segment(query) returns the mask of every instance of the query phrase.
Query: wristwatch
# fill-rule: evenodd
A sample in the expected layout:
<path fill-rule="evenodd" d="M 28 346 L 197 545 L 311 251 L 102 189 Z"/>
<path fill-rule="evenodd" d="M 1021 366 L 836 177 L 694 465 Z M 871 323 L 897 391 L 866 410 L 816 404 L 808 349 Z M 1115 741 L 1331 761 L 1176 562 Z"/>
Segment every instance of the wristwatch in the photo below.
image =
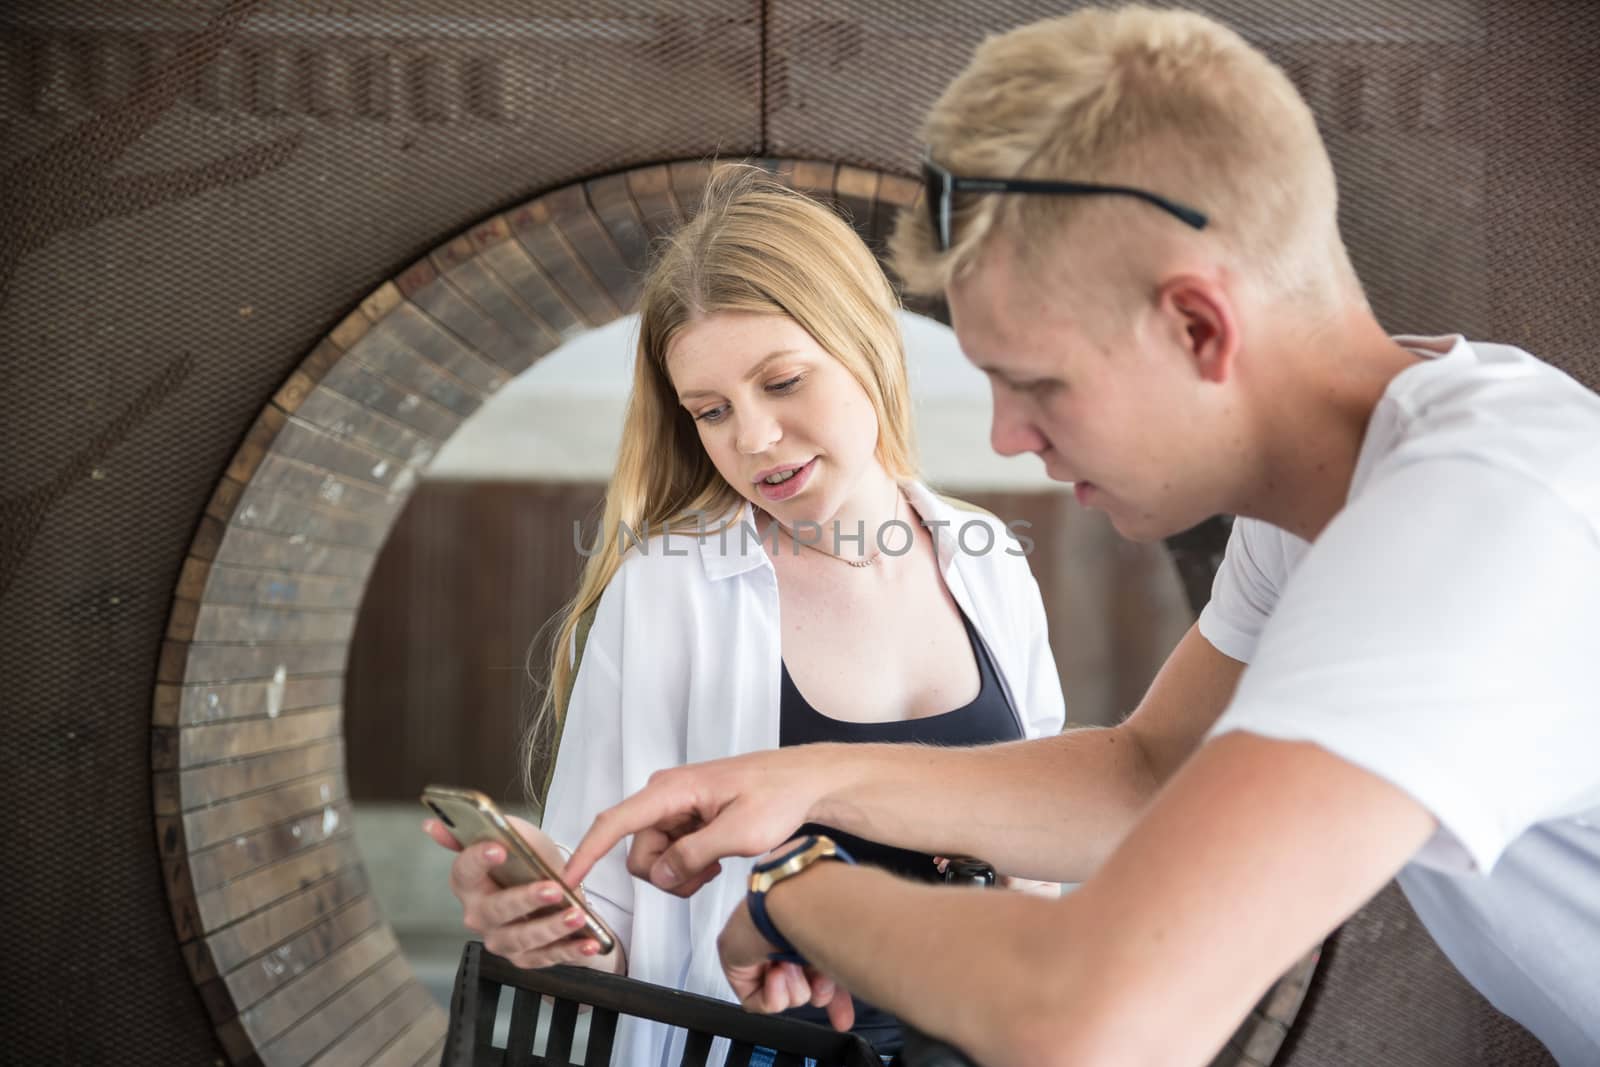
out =
<path fill-rule="evenodd" d="M 776 928 L 767 913 L 765 896 L 776 884 L 797 874 L 813 864 L 825 860 L 841 861 L 853 865 L 855 860 L 829 837 L 822 835 L 809 835 L 797 840 L 793 847 L 770 859 L 758 863 L 750 872 L 747 906 L 753 922 L 761 934 L 780 951 L 769 954 L 769 959 L 806 964 L 805 960 Z"/>

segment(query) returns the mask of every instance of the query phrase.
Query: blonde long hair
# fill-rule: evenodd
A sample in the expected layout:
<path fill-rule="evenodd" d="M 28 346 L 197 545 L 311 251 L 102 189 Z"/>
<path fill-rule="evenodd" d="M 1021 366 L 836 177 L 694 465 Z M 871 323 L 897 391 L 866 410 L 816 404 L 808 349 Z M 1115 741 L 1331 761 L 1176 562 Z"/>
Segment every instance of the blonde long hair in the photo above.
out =
<path fill-rule="evenodd" d="M 896 481 L 917 476 L 904 352 L 897 316 L 900 301 L 872 253 L 840 216 L 753 166 L 724 164 L 713 170 L 698 213 L 668 240 L 649 270 L 640 299 L 637 357 L 616 467 L 609 483 L 595 551 L 584 566 L 575 598 L 563 608 L 550 655 L 548 681 L 525 739 L 523 765 L 530 797 L 543 799 L 576 673 L 579 629 L 624 561 L 623 533 L 699 532 L 699 516 L 727 516 L 744 500 L 719 474 L 702 447 L 693 418 L 680 406 L 666 366 L 667 353 L 680 332 L 698 319 L 720 312 L 780 313 L 796 322 L 849 371 L 864 390 L 878 418 L 877 460 Z M 549 756 L 542 782 L 534 776 L 534 763 Z"/>

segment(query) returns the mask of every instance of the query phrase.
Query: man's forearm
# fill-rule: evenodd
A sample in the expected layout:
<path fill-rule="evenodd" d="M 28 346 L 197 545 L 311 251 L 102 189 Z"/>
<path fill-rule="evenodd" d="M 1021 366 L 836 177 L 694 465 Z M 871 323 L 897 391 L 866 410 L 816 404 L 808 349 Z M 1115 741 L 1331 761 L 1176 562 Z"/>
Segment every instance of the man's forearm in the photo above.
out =
<path fill-rule="evenodd" d="M 774 888 L 767 897 L 768 915 L 807 959 L 850 991 L 927 1032 L 949 1040 L 989 1067 L 1067 1062 L 1072 1050 L 1060 1040 L 1062 1013 L 1083 998 L 1070 995 L 1072 981 L 1092 982 L 1092 976 L 1070 959 L 1063 901 L 983 890 L 959 890 L 915 884 L 871 868 L 826 863 Z"/>
<path fill-rule="evenodd" d="M 1210 744 L 1178 774 L 1107 863 L 1077 891 L 1054 901 L 1012 893 L 913 884 L 875 870 L 835 863 L 818 864 L 774 886 L 766 898 L 770 919 L 807 959 L 850 990 L 993 1067 L 1010 1064 L 1133 1067 L 1205 1063 L 1277 975 L 1382 886 L 1434 831 L 1433 817 L 1403 790 L 1309 743 L 1275 741 L 1237 732 Z"/>
<path fill-rule="evenodd" d="M 1244 665 L 1221 654 L 1193 626 L 1174 650 L 1135 713 L 1118 728 L 1073 730 L 1051 738 L 974 748 L 889 745 L 834 745 L 818 755 L 816 770 L 822 785 L 810 819 L 874 840 L 942 855 L 969 855 L 985 860 L 1005 874 L 1051 881 L 1080 882 L 1099 866 L 1132 827 L 1157 790 L 1187 759 L 1230 699 Z"/>
<path fill-rule="evenodd" d="M 1135 742 L 1115 728 L 1075 730 L 1052 738 L 971 748 L 902 745 L 832 745 L 828 791 L 813 808 L 812 820 L 872 840 L 941 855 L 962 855 L 980 858 L 1008 875 L 1052 881 L 1081 881 L 1122 839 L 1159 785 Z"/>

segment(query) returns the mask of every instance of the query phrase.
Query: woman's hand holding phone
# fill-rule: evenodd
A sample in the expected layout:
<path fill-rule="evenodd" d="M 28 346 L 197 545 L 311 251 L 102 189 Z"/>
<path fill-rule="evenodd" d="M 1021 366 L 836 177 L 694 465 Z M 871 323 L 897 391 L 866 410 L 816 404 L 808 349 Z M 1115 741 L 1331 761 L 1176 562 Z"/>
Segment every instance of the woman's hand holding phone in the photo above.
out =
<path fill-rule="evenodd" d="M 487 949 L 523 969 L 575 963 L 614 973 L 625 973 L 626 963 L 621 948 L 602 957 L 599 944 L 584 932 L 584 915 L 576 908 L 560 908 L 563 897 L 559 883 L 544 880 L 502 888 L 490 873 L 507 859 L 505 847 L 493 841 L 483 841 L 463 849 L 438 818 L 424 821 L 424 828 L 437 844 L 459 853 L 451 866 L 450 889 L 462 904 L 464 925 L 482 938 Z M 507 815 L 506 819 L 539 855 L 548 857 L 558 852 L 545 833 L 523 819 Z"/>

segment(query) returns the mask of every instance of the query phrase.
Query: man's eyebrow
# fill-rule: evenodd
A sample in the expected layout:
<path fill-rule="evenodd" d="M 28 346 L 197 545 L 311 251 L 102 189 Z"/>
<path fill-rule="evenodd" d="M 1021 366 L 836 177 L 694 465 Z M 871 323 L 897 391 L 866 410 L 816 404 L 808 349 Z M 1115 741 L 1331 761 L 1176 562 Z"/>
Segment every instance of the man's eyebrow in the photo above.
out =
<path fill-rule="evenodd" d="M 771 352 L 762 358 L 746 375 L 744 380 L 749 381 L 759 377 L 766 369 L 769 364 L 782 357 L 798 353 L 800 349 L 788 348 L 783 348 Z M 717 395 L 711 390 L 692 390 L 678 394 L 680 403 L 699 397 Z"/>
<path fill-rule="evenodd" d="M 1007 384 L 1013 383 L 1016 379 L 1007 371 L 1003 369 L 992 365 L 984 364 L 975 364 L 980 371 L 988 377 L 993 379 L 997 379 Z"/>
<path fill-rule="evenodd" d="M 978 365 L 979 369 L 987 376 L 998 381 L 1012 389 L 1025 389 L 1043 383 L 1058 382 L 1060 379 L 1047 373 L 1020 376 L 991 366 Z"/>

